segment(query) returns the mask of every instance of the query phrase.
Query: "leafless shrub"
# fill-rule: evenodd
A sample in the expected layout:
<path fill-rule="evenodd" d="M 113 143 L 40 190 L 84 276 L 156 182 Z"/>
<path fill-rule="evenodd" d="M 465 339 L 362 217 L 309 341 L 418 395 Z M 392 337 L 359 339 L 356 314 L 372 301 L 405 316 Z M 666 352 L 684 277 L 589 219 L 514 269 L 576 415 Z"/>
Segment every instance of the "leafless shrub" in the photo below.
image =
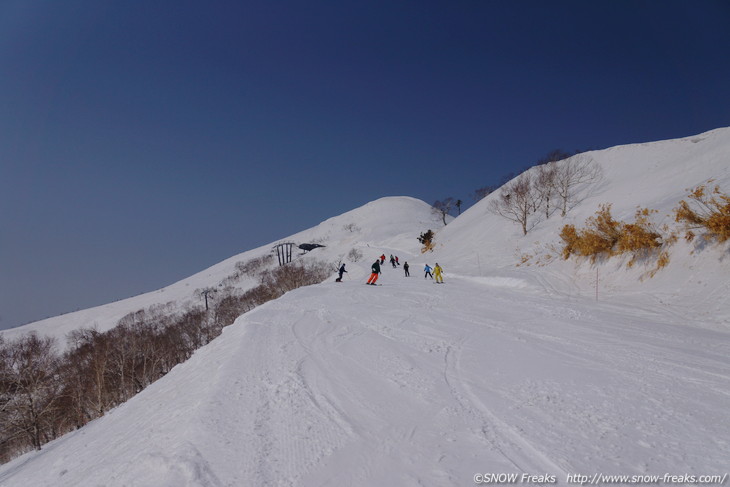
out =
<path fill-rule="evenodd" d="M 351 223 L 343 225 L 343 229 L 350 232 L 354 232 L 362 230 L 360 228 L 360 227 L 353 223 Z"/>
<path fill-rule="evenodd" d="M 263 269 L 270 265 L 273 261 L 274 257 L 272 254 L 267 254 L 260 257 L 254 258 L 242 264 L 241 263 L 237 264 L 237 268 L 241 273 L 246 275 L 253 276 L 259 273 Z"/>
<path fill-rule="evenodd" d="M 300 287 L 318 283 L 323 281 L 330 275 L 330 271 L 326 263 L 318 262 L 308 264 L 296 263 L 278 267 L 265 273 L 263 277 L 263 285 L 269 288 L 274 296 L 279 297 L 287 292 Z"/>
<path fill-rule="evenodd" d="M 244 276 L 255 277 L 260 272 L 271 264 L 274 258 L 273 254 L 266 254 L 266 255 L 248 260 L 244 262 L 242 261 L 236 262 L 234 272 L 221 281 L 221 285 L 224 287 L 229 287 L 240 281 Z"/>
<path fill-rule="evenodd" d="M 359 250 L 355 248 L 352 248 L 347 255 L 348 260 L 352 262 L 357 262 L 361 260 L 363 256 L 363 253 Z"/>

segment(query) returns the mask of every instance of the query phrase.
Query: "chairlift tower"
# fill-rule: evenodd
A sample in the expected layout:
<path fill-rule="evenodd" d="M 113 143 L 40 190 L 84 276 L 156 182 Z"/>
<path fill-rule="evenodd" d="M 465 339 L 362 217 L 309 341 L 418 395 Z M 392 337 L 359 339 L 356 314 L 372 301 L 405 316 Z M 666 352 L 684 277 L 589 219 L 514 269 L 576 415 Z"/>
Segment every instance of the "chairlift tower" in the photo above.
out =
<path fill-rule="evenodd" d="M 278 259 L 279 265 L 283 266 L 291 262 L 292 258 L 292 249 L 295 243 L 289 242 L 284 242 L 276 245 L 275 246 L 276 251 Z"/>

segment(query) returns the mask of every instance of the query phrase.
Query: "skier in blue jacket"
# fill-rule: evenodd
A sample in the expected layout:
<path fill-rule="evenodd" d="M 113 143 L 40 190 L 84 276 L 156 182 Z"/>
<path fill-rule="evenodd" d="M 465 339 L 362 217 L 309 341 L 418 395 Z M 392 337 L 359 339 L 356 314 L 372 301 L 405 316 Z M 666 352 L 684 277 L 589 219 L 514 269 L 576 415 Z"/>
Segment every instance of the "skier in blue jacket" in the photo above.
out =
<path fill-rule="evenodd" d="M 432 280 L 433 278 L 433 276 L 431 272 L 432 268 L 427 264 L 426 263 L 424 270 L 425 272 L 424 279 L 427 277 L 431 277 Z"/>

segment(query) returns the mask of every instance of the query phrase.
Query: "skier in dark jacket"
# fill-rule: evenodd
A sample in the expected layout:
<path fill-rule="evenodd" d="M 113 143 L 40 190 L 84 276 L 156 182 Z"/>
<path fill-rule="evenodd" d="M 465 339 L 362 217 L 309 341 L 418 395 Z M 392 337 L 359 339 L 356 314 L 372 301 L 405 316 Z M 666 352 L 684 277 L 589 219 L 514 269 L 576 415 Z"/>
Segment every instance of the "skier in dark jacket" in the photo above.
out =
<path fill-rule="evenodd" d="M 380 260 L 376 260 L 372 265 L 371 268 L 372 272 L 370 277 L 367 282 L 367 284 L 374 285 L 376 285 L 376 282 L 380 273 L 381 273 L 380 264 Z"/>
<path fill-rule="evenodd" d="M 342 281 L 343 273 L 347 273 L 347 271 L 345 269 L 345 264 L 343 263 L 339 269 L 339 278 L 335 280 L 337 281 L 335 282 L 340 282 Z"/>
<path fill-rule="evenodd" d="M 405 272 L 405 277 L 409 277 L 410 276 L 409 271 L 409 265 L 406 260 L 406 262 L 404 262 L 403 268 Z"/>

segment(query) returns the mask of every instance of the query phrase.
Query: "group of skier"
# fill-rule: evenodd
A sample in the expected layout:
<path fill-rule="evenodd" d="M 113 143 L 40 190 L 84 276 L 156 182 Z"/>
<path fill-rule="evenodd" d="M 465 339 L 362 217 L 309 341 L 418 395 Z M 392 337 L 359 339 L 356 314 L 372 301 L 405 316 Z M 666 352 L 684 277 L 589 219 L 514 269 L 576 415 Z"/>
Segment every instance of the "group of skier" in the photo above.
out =
<path fill-rule="evenodd" d="M 424 279 L 428 277 L 435 280 L 436 283 L 443 283 L 443 279 L 442 275 L 443 271 L 442 267 L 437 263 L 436 263 L 434 268 L 432 268 L 427 264 L 425 265 L 424 272 L 425 272 Z M 434 270 L 432 275 L 431 270 Z"/>
<path fill-rule="evenodd" d="M 428 264 L 425 264 L 424 271 L 424 279 L 429 277 L 437 283 L 443 283 L 443 269 L 437 262 L 432 269 Z M 371 265 L 371 274 L 366 284 L 371 285 L 375 285 L 381 272 L 381 264 L 383 264 L 385 260 L 385 255 L 383 254 Z M 336 280 L 336 282 L 342 282 L 343 274 L 348 272 L 347 271 L 343 262 L 338 269 L 339 276 Z M 405 277 L 410 277 L 409 269 L 410 267 L 406 260 L 403 265 Z M 390 260 L 394 268 L 395 268 L 399 265 L 398 258 L 391 255 Z"/>
<path fill-rule="evenodd" d="M 398 256 L 394 256 L 391 254 L 389 260 L 393 268 L 397 268 L 400 264 Z M 383 254 L 379 257 L 380 261 L 380 265 L 383 265 L 386 259 L 385 254 Z"/>
<path fill-rule="evenodd" d="M 443 269 L 437 262 L 432 269 L 428 264 L 425 265 L 424 270 L 425 274 L 423 279 L 429 277 L 437 283 L 443 283 Z M 371 267 L 371 274 L 366 284 L 371 285 L 375 285 L 381 272 L 381 264 L 385 261 L 385 256 L 381 254 L 381 257 L 374 262 Z M 410 277 L 409 269 L 410 267 L 406 260 L 403 265 L 405 277 Z M 399 264 L 396 257 L 394 258 L 391 254 L 391 262 L 394 268 Z M 344 263 L 340 269 L 340 281 L 344 270 Z"/>

